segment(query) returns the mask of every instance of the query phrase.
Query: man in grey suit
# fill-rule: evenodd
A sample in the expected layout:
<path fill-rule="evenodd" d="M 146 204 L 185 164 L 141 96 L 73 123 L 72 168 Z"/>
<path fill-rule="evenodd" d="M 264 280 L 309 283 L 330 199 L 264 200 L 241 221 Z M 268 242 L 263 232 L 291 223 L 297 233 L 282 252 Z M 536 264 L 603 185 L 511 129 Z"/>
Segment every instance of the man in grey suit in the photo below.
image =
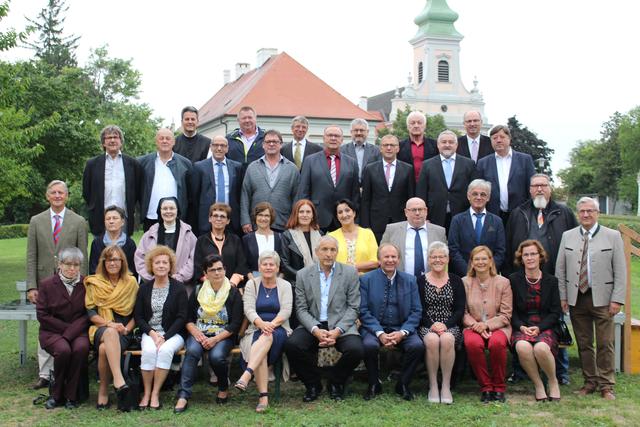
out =
<path fill-rule="evenodd" d="M 577 343 L 584 383 L 578 394 L 583 396 L 593 393 L 598 389 L 605 400 L 616 400 L 613 388 L 615 384 L 614 317 L 618 313 L 625 302 L 627 268 L 621 235 L 618 231 L 598 225 L 599 207 L 598 201 L 588 197 L 582 197 L 577 203 L 579 226 L 563 233 L 557 259 L 555 272 L 559 282 L 559 290 L 562 307 L 565 312 L 570 308 L 570 316 Z M 596 348 L 594 352 L 594 327 Z"/>
<path fill-rule="evenodd" d="M 246 171 L 242 185 L 241 202 L 241 222 L 244 233 L 250 233 L 253 229 L 251 218 L 251 213 L 257 204 L 261 202 L 269 202 L 276 212 L 276 217 L 272 227 L 278 231 L 284 231 L 291 212 L 291 208 L 297 191 L 300 174 L 294 164 L 282 156 L 280 150 L 283 141 L 281 133 L 276 130 L 268 130 L 264 136 L 263 143 L 264 155 L 249 165 Z"/>
<path fill-rule="evenodd" d="M 38 293 L 38 285 L 42 280 L 55 274 L 57 269 L 57 254 L 64 248 L 75 247 L 79 248 L 84 256 L 80 272 L 84 276 L 87 271 L 87 227 L 85 219 L 65 207 L 68 196 L 68 187 L 64 181 L 55 180 L 48 184 L 46 191 L 46 198 L 50 205 L 49 209 L 32 217 L 29 224 L 27 246 L 27 258 L 26 262 L 27 276 L 28 299 L 33 304 L 37 303 Z M 33 388 L 36 389 L 48 386 L 50 379 L 50 373 L 53 369 L 53 358 L 38 345 L 39 378 Z"/>
<path fill-rule="evenodd" d="M 292 141 L 283 145 L 281 150 L 281 154 L 296 165 L 296 166 L 300 171 L 303 162 L 308 156 L 317 152 L 322 151 L 322 147 L 318 144 L 312 142 L 306 139 L 306 135 L 309 128 L 309 121 L 303 116 L 297 116 L 292 119 L 291 129 L 293 137 Z"/>
<path fill-rule="evenodd" d="M 305 159 L 303 163 L 299 187 L 296 200 L 308 199 L 313 202 L 317 210 L 318 223 L 322 232 L 332 231 L 337 229 L 340 225 L 334 215 L 334 206 L 337 201 L 345 198 L 350 199 L 358 207 L 360 195 L 358 176 L 358 166 L 355 159 L 347 155 L 341 155 L 340 149 L 343 139 L 343 133 L 339 126 L 331 125 L 325 128 L 323 136 L 324 144 L 324 150 L 314 154 Z"/>
<path fill-rule="evenodd" d="M 440 241 L 447 244 L 446 234 L 444 227 L 426 222 L 427 215 L 428 211 L 425 203 L 421 198 L 415 197 L 408 200 L 405 207 L 405 214 L 407 221 L 390 224 L 387 227 L 382 237 L 381 243 L 391 243 L 397 246 L 401 252 L 401 257 L 399 269 L 404 272 L 415 276 L 420 284 L 420 279 L 424 280 L 424 273 L 428 271 L 426 252 L 429 244 L 435 241 Z"/>
<path fill-rule="evenodd" d="M 318 262 L 299 270 L 296 276 L 295 301 L 296 311 L 300 325 L 294 331 L 285 344 L 285 351 L 292 368 L 307 388 L 302 401 L 309 402 L 317 399 L 322 389 L 320 379 L 321 373 L 317 365 L 317 351 L 319 347 L 334 347 L 342 354 L 337 364 L 329 370 L 329 387 L 331 399 L 342 400 L 344 396 L 344 383 L 362 359 L 364 354 L 362 342 L 356 324 L 359 313 L 360 295 L 358 273 L 354 267 L 336 262 L 338 243 L 336 239 L 330 236 L 322 236 L 315 250 Z"/>
<path fill-rule="evenodd" d="M 351 128 L 350 132 L 352 137 L 352 141 L 341 146 L 340 149 L 341 153 L 345 154 L 357 160 L 358 166 L 358 174 L 359 182 L 361 182 L 364 168 L 368 164 L 380 160 L 381 156 L 379 148 L 375 145 L 367 142 L 369 131 L 369 126 L 366 120 L 360 118 L 356 118 L 351 123 Z"/>

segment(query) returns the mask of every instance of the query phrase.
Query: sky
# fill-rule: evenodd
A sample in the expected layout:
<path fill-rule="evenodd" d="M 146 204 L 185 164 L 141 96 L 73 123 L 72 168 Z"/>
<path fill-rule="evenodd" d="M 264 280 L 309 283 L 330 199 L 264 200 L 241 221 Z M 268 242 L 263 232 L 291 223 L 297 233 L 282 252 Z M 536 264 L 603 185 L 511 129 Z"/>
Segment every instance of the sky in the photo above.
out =
<path fill-rule="evenodd" d="M 372 96 L 405 84 L 412 69 L 412 47 L 409 42 L 418 29 L 413 20 L 425 6 L 426 0 L 325 0 L 321 1 L 271 0 L 216 1 L 196 0 L 67 0 L 68 9 L 64 32 L 81 36 L 78 52 L 79 63 L 84 64 L 91 50 L 107 44 L 110 56 L 133 60 L 133 66 L 143 74 L 140 101 L 149 104 L 165 124 L 179 123 L 181 107 L 188 105 L 201 106 L 223 86 L 223 69 L 230 69 L 233 80 L 237 62 L 256 63 L 256 51 L 261 48 L 274 48 L 287 53 L 354 103 L 362 96 Z M 640 2 L 624 0 L 597 1 L 593 0 L 448 0 L 449 6 L 460 15 L 454 27 L 463 35 L 460 54 L 462 79 L 467 89 L 471 89 L 476 75 L 485 103 L 485 122 L 496 125 L 514 115 L 556 151 L 551 165 L 555 172 L 568 165 L 568 154 L 578 141 L 599 138 L 601 126 L 616 110 L 623 113 L 640 104 L 639 66 L 637 20 L 640 15 Z M 25 16 L 34 17 L 46 4 L 46 0 L 11 0 L 9 16 L 0 23 L 0 30 L 25 28 Z M 11 60 L 29 57 L 33 52 L 15 48 L 0 57 Z"/>

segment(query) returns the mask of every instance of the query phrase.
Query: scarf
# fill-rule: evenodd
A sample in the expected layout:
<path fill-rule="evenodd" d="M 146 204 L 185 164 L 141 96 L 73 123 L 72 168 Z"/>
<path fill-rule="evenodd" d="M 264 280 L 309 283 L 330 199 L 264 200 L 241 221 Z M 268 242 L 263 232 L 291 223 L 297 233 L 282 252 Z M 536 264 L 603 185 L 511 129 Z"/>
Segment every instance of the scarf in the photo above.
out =
<path fill-rule="evenodd" d="M 76 277 L 70 278 L 65 277 L 60 271 L 59 273 L 59 277 L 62 282 L 70 295 L 71 295 L 74 289 L 76 284 L 80 281 L 80 275 L 79 273 Z"/>
<path fill-rule="evenodd" d="M 113 243 L 117 244 L 119 247 L 123 247 L 125 245 L 127 238 L 127 234 L 123 232 L 122 231 L 120 235 L 118 238 L 115 242 L 111 240 L 111 239 L 108 232 L 104 232 L 103 242 L 105 246 L 106 247 L 110 246 Z"/>
<path fill-rule="evenodd" d="M 225 277 L 221 287 L 217 293 L 214 291 L 209 280 L 205 280 L 198 294 L 197 299 L 204 312 L 205 317 L 210 318 L 217 315 L 224 305 L 229 295 L 231 287 L 229 280 Z"/>
<path fill-rule="evenodd" d="M 98 314 L 104 319 L 109 322 L 114 320 L 114 312 L 124 316 L 128 316 L 132 314 L 135 304 L 138 289 L 138 285 L 134 277 L 129 275 L 124 280 L 120 279 L 114 288 L 108 280 L 101 276 L 97 275 L 92 275 L 85 278 L 84 283 L 86 288 L 85 305 L 87 309 L 96 309 Z M 90 342 L 93 344 L 94 336 L 98 328 L 97 326 L 91 325 L 89 331 Z"/>

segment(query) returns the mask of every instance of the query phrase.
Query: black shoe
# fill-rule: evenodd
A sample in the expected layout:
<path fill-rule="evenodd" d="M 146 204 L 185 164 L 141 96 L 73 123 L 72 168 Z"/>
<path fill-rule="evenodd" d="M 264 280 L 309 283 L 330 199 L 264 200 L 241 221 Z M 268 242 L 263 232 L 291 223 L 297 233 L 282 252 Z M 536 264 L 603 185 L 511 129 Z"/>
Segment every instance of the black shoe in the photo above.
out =
<path fill-rule="evenodd" d="M 524 378 L 518 375 L 514 372 L 507 378 L 507 383 L 512 384 L 516 384 L 522 380 Z"/>
<path fill-rule="evenodd" d="M 175 407 L 174 408 L 174 414 L 178 414 L 186 412 L 189 402 L 186 398 L 186 402 L 184 406 L 179 408 Z M 178 401 L 180 399 L 179 397 Z"/>
<path fill-rule="evenodd" d="M 108 403 L 102 404 L 97 403 L 96 405 L 96 409 L 102 411 L 102 410 L 106 410 L 110 408 L 111 406 L 111 402 L 109 401 L 106 402 Z"/>
<path fill-rule="evenodd" d="M 493 401 L 505 403 L 503 402 L 506 402 L 506 397 L 504 392 L 493 392 Z"/>
<path fill-rule="evenodd" d="M 482 403 L 488 403 L 492 401 L 493 399 L 492 392 L 485 391 L 481 393 L 481 399 L 480 399 Z"/>
<path fill-rule="evenodd" d="M 70 410 L 72 409 L 76 409 L 79 407 L 79 403 L 77 401 L 69 400 L 68 400 L 65 405 L 65 408 Z"/>
<path fill-rule="evenodd" d="M 402 397 L 403 400 L 409 401 L 413 400 L 414 396 L 413 394 L 407 385 L 401 383 L 397 383 L 395 387 L 395 392 Z"/>
<path fill-rule="evenodd" d="M 131 409 L 128 403 L 129 385 L 125 383 L 125 384 L 118 388 L 114 388 L 117 398 L 117 407 L 119 411 L 126 412 L 130 412 Z"/>
<path fill-rule="evenodd" d="M 340 384 L 330 384 L 330 398 L 336 401 L 340 401 L 344 400 L 344 385 Z"/>
<path fill-rule="evenodd" d="M 44 407 L 48 410 L 54 409 L 54 408 L 63 406 L 64 404 L 64 402 L 57 401 L 55 398 L 51 397 L 49 397 L 45 403 Z"/>
<path fill-rule="evenodd" d="M 374 398 L 378 395 L 382 393 L 382 389 L 381 385 L 378 381 L 375 385 L 369 385 L 367 389 L 367 390 L 363 396 L 364 401 L 368 401 Z"/>
<path fill-rule="evenodd" d="M 216 404 L 217 404 L 221 405 L 226 404 L 229 402 L 229 398 L 227 394 L 227 397 L 222 397 L 216 396 Z"/>
<path fill-rule="evenodd" d="M 317 400 L 322 390 L 322 386 L 319 384 L 317 385 L 312 385 L 306 386 L 306 390 L 304 395 L 303 398 L 303 402 L 311 402 Z"/>
<path fill-rule="evenodd" d="M 33 391 L 34 390 L 45 388 L 49 386 L 50 385 L 50 381 L 48 379 L 40 377 L 37 381 L 32 387 Z"/>

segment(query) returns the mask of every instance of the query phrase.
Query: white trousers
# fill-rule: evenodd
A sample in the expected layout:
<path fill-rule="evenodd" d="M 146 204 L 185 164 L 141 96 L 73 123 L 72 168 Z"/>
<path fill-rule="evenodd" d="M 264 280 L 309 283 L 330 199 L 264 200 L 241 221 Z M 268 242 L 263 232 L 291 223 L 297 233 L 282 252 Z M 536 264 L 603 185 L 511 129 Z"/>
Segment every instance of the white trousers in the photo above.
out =
<path fill-rule="evenodd" d="M 42 349 L 38 339 L 37 347 L 37 351 L 39 371 L 39 378 L 50 380 L 50 375 L 53 371 L 54 365 L 54 360 L 52 356 L 43 349 Z"/>
<path fill-rule="evenodd" d="M 152 371 L 156 368 L 165 369 L 169 369 L 175 353 L 181 349 L 184 345 L 184 340 L 181 336 L 177 334 L 167 340 L 158 349 L 155 344 L 155 343 L 151 337 L 143 333 L 141 343 L 142 353 L 140 370 Z"/>

